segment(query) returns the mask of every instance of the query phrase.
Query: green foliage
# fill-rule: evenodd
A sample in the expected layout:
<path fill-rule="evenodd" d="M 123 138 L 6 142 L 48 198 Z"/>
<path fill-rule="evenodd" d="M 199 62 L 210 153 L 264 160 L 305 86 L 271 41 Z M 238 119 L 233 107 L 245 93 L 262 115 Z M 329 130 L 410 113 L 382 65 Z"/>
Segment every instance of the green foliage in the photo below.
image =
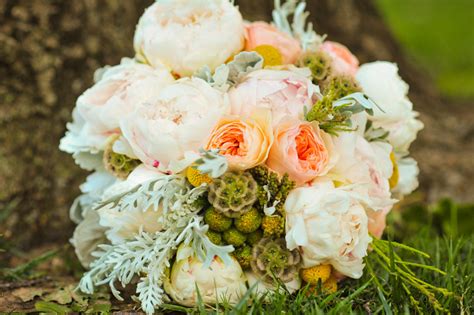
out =
<path fill-rule="evenodd" d="M 281 214 L 284 214 L 284 204 L 289 193 L 295 186 L 295 182 L 290 180 L 288 174 L 286 174 L 280 179 L 277 173 L 273 172 L 265 166 L 261 165 L 250 170 L 250 172 L 258 184 L 258 199 L 255 206 L 259 210 L 264 211 L 265 208 L 274 206 L 276 211 Z"/>
<path fill-rule="evenodd" d="M 329 78 L 322 84 L 323 92 L 323 97 L 315 103 L 306 115 L 306 121 L 319 121 L 319 127 L 328 133 L 335 135 L 340 132 L 353 131 L 352 124 L 350 119 L 353 113 L 355 108 L 349 103 L 336 106 L 335 102 L 340 99 L 350 95 L 361 91 L 354 78 L 347 76 L 336 76 Z"/>

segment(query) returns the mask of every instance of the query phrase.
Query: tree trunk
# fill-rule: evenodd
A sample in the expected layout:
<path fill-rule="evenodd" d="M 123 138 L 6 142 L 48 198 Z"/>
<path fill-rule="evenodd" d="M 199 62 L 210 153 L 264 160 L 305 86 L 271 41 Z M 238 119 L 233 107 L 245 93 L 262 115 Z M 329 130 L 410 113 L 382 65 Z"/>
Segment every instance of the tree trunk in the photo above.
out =
<path fill-rule="evenodd" d="M 132 41 L 134 28 L 145 7 L 151 4 L 152 0 L 83 0 L 79 1 L 41 0 L 2 0 L 0 4 L 0 75 L 2 82 L 0 89 L 0 198 L 0 232 L 6 239 L 23 248 L 54 241 L 66 241 L 73 231 L 68 216 L 68 208 L 79 191 L 78 187 L 85 177 L 85 173 L 74 164 L 72 158 L 56 149 L 63 134 L 77 97 L 91 85 L 94 69 L 107 64 L 117 64 L 122 56 L 133 56 Z M 422 188 L 432 199 L 444 192 L 459 198 L 468 198 L 472 188 L 467 185 L 474 169 L 471 161 L 473 130 L 469 123 L 473 114 L 455 116 L 461 108 L 445 106 L 430 80 L 407 60 L 370 0 L 309 0 L 309 10 L 317 32 L 328 35 L 330 39 L 344 43 L 364 62 L 380 59 L 398 61 L 403 76 L 411 85 L 411 96 L 427 127 L 412 150 L 422 170 Z M 273 0 L 236 0 L 247 20 L 269 20 Z"/>

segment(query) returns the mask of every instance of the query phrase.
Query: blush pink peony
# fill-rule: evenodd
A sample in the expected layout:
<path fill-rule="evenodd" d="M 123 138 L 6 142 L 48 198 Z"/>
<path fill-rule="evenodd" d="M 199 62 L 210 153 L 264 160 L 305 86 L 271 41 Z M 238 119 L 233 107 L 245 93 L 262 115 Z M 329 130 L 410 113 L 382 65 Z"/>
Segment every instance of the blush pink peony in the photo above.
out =
<path fill-rule="evenodd" d="M 272 121 L 274 126 L 280 122 L 285 116 L 289 116 L 293 118 L 304 119 L 304 111 L 305 107 L 309 110 L 313 105 L 316 100 L 319 91 L 317 87 L 312 84 L 311 80 L 302 74 L 290 71 L 268 70 L 259 70 L 251 73 L 244 78 L 242 82 L 229 91 L 229 95 L 231 106 L 231 112 L 233 115 L 250 116 L 258 108 L 263 108 L 270 109 L 272 113 Z"/>

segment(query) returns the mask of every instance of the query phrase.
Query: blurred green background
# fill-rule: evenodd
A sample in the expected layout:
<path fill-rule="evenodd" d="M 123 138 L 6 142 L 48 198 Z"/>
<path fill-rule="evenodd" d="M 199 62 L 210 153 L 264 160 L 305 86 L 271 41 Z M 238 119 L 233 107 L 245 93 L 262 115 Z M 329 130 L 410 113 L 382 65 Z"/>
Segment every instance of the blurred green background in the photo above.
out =
<path fill-rule="evenodd" d="M 447 96 L 457 98 L 474 98 L 474 0 L 375 0 L 392 31 L 403 45 L 407 53 L 427 71 L 432 75 L 442 93 Z"/>

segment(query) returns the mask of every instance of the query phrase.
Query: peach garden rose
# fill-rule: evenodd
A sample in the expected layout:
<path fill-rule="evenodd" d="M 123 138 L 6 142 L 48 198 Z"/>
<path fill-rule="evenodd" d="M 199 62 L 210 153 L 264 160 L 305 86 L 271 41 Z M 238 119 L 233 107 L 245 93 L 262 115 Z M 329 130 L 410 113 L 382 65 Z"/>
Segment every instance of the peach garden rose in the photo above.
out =
<path fill-rule="evenodd" d="M 329 143 L 330 139 L 322 132 L 316 124 L 288 119 L 277 126 L 274 132 L 275 140 L 270 152 L 267 164 L 273 170 L 281 174 L 288 173 L 291 179 L 300 185 L 326 173 L 330 164 L 330 152 L 326 143 Z"/>
<path fill-rule="evenodd" d="M 221 149 L 220 153 L 226 157 L 229 163 L 229 168 L 237 170 L 245 170 L 264 163 L 268 156 L 269 150 L 273 142 L 273 138 L 270 115 L 267 110 L 258 110 L 251 117 L 242 119 L 237 116 L 231 116 L 222 118 L 213 131 L 207 144 L 206 149 Z"/>

